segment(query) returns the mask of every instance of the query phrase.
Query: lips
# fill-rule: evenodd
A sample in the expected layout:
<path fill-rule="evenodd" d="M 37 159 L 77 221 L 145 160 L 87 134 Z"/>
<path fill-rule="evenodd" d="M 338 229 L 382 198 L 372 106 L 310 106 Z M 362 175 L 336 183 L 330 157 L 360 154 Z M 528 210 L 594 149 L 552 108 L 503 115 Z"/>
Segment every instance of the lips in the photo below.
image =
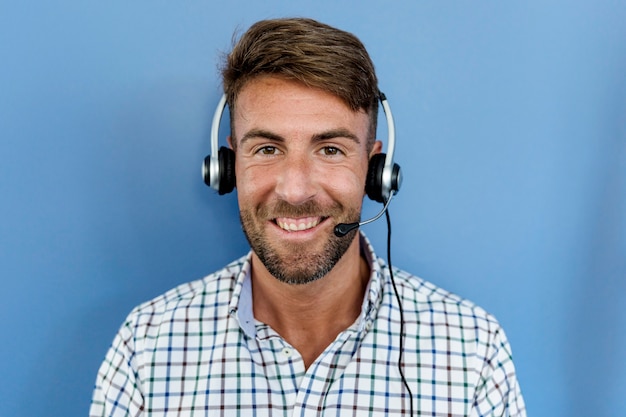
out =
<path fill-rule="evenodd" d="M 274 219 L 275 223 L 282 229 L 289 232 L 302 231 L 308 230 L 313 228 L 320 224 L 325 218 L 319 217 L 290 218 L 284 217 Z"/>

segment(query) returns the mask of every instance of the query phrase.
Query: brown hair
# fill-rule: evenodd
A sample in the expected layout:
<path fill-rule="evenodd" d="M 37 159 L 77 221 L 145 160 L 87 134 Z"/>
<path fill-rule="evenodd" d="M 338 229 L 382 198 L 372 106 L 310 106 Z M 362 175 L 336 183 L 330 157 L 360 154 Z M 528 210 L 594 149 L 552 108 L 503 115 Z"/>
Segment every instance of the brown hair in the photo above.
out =
<path fill-rule="evenodd" d="M 233 112 L 238 94 L 247 82 L 261 75 L 273 75 L 300 82 L 309 87 L 321 89 L 338 97 L 353 111 L 364 110 L 370 116 L 370 132 L 368 140 L 368 149 L 373 143 L 376 130 L 379 92 L 373 63 L 361 41 L 352 34 L 308 18 L 284 18 L 259 21 L 251 26 L 241 37 L 227 56 L 222 71 L 223 85 L 229 107 Z"/>

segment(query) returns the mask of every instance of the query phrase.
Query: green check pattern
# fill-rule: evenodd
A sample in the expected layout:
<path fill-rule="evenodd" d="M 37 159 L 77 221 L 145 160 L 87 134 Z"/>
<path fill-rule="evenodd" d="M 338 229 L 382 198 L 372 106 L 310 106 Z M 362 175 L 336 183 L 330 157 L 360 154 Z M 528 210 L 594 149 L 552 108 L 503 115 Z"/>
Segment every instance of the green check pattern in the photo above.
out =
<path fill-rule="evenodd" d="M 372 269 L 370 284 L 363 303 L 361 316 L 332 343 L 309 368 L 305 369 L 301 356 L 270 327 L 253 319 L 249 254 L 203 279 L 182 285 L 134 309 L 119 330 L 98 373 L 90 412 L 90 416 L 362 416 L 409 416 L 409 394 L 398 373 L 400 317 L 399 307 L 392 288 L 388 266 L 376 256 L 368 240 L 362 235 L 362 249 Z M 526 416 L 525 407 L 516 376 L 508 342 L 496 319 L 477 306 L 399 269 L 393 269 L 401 299 L 405 320 L 403 370 L 413 395 L 415 416 L 477 417 L 482 416 Z"/>

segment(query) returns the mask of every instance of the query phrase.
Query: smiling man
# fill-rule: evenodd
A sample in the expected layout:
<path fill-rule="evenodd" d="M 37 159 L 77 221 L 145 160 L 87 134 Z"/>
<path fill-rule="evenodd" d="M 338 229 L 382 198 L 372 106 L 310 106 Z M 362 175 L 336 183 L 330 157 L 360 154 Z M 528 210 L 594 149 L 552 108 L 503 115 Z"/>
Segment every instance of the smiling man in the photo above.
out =
<path fill-rule="evenodd" d="M 273 328 L 302 355 L 305 367 L 309 366 L 340 332 L 350 326 L 358 317 L 369 275 L 369 267 L 360 254 L 360 243 L 353 231 L 350 237 L 336 237 L 333 231 L 336 224 L 358 221 L 363 197 L 369 157 L 380 149 L 380 142 L 368 147 L 370 127 L 369 117 L 363 110 L 353 111 L 339 98 L 325 91 L 308 87 L 294 81 L 275 76 L 262 76 L 248 82 L 238 95 L 233 122 L 235 135 L 231 137 L 231 144 L 236 150 L 237 189 L 243 228 L 252 248 L 251 265 L 255 317 Z"/>
<path fill-rule="evenodd" d="M 411 415 L 482 416 L 526 416 L 507 339 L 495 318 L 475 305 L 397 268 L 392 270 L 375 252 L 363 234 L 355 230 L 338 237 L 333 230 L 339 224 L 358 222 L 372 158 L 381 152 L 381 143 L 375 139 L 379 92 L 373 65 L 362 43 L 353 35 L 309 19 L 276 19 L 256 23 L 243 35 L 228 56 L 223 71 L 224 90 L 231 113 L 230 145 L 242 226 L 251 247 L 250 253 L 204 279 L 185 284 L 133 310 L 119 331 L 98 374 L 90 416 L 279 416 L 407 416 Z"/>

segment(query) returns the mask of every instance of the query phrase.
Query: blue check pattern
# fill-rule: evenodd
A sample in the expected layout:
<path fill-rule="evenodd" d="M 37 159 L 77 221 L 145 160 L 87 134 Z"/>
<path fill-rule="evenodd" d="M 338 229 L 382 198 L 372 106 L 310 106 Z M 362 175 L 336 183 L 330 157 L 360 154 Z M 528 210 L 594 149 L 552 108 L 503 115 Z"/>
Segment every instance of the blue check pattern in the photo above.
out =
<path fill-rule="evenodd" d="M 268 326 L 253 319 L 249 254 L 203 279 L 182 285 L 134 309 L 118 332 L 98 373 L 89 416 L 409 416 L 409 394 L 398 371 L 400 327 L 400 310 L 392 288 L 388 266 L 375 253 L 365 237 L 361 235 L 363 252 L 371 266 L 371 280 L 365 296 L 360 317 L 331 344 L 307 370 L 297 351 Z M 494 317 L 475 305 L 399 269 L 393 271 L 402 302 L 405 324 L 402 367 L 413 396 L 414 416 L 526 416 L 525 408 L 505 334 Z"/>

